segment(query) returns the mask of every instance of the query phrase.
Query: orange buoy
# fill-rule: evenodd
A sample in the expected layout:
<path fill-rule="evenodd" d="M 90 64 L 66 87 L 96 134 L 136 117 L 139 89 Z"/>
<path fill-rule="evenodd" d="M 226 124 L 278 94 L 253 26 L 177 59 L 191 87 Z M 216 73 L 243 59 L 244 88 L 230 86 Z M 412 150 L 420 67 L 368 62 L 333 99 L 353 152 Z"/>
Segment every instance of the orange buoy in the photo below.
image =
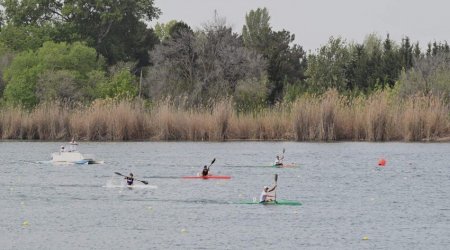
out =
<path fill-rule="evenodd" d="M 382 158 L 378 161 L 378 165 L 381 166 L 383 166 L 383 168 L 386 164 L 386 160 Z"/>

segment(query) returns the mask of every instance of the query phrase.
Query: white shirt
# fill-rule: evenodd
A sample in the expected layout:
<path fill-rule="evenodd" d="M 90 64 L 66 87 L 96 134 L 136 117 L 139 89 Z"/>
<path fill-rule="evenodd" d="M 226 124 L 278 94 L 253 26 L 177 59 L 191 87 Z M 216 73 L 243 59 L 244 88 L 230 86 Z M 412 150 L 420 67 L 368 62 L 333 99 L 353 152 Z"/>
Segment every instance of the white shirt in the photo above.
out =
<path fill-rule="evenodd" d="M 268 194 L 269 196 L 268 192 L 264 191 L 263 191 L 260 196 L 260 202 L 262 202 L 266 201 Z"/>
<path fill-rule="evenodd" d="M 274 165 L 282 165 L 282 159 L 281 158 L 277 158 L 275 161 Z"/>

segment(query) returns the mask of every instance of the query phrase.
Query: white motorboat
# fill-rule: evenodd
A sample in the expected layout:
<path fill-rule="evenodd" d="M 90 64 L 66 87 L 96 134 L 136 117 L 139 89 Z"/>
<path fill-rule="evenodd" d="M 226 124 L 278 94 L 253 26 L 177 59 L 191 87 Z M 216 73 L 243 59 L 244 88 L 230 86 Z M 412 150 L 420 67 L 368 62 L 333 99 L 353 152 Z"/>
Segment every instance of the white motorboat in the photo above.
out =
<path fill-rule="evenodd" d="M 76 144 L 71 143 L 67 148 L 63 146 L 61 146 L 61 148 L 60 152 L 58 152 L 52 153 L 52 158 L 51 162 L 53 163 L 60 164 L 96 164 L 103 163 L 103 161 L 96 161 L 94 156 L 92 155 L 85 154 L 81 154 L 76 148 Z"/>

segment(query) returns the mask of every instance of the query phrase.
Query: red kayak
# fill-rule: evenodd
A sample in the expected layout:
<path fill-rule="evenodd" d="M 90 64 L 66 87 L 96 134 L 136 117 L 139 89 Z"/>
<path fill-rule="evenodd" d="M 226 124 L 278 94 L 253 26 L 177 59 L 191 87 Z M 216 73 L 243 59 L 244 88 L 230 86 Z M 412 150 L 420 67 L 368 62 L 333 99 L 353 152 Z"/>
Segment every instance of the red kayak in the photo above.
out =
<path fill-rule="evenodd" d="M 209 175 L 207 176 L 187 176 L 181 177 L 184 179 L 231 179 L 231 176 L 221 176 Z"/>

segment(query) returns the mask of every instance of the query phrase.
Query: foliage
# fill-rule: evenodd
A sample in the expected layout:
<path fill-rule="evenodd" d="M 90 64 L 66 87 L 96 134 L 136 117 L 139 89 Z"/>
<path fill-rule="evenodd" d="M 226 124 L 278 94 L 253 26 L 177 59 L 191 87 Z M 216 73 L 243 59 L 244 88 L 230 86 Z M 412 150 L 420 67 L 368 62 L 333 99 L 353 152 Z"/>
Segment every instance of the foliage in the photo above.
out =
<path fill-rule="evenodd" d="M 148 23 L 159 16 L 160 11 L 154 4 L 155 0 L 129 0 L 117 1 L 95 0 L 0 0 L 2 7 L 0 42 L 0 95 L 4 96 L 0 102 L 30 108 L 41 102 L 48 101 L 89 102 L 97 98 L 130 99 L 138 94 L 151 103 L 165 98 L 182 99 L 189 105 L 201 106 L 232 97 L 238 111 L 258 110 L 264 106 L 285 102 L 293 103 L 307 93 L 320 94 L 332 89 L 349 96 L 368 95 L 379 90 L 395 88 L 394 92 L 404 98 L 417 94 L 444 96 L 449 101 L 449 59 L 450 48 L 447 42 L 431 42 L 422 54 L 419 45 L 406 36 L 397 44 L 387 35 L 384 40 L 375 34 L 369 34 L 362 43 L 347 43 L 345 39 L 331 37 L 325 46 L 307 54 L 300 45 L 295 44 L 295 35 L 286 30 L 276 31 L 271 28 L 269 11 L 265 8 L 248 11 L 241 34 L 235 33 L 217 13 L 212 21 L 195 31 L 185 22 L 173 20 L 165 23 L 157 23 L 154 30 L 148 27 Z M 105 72 L 107 64 L 110 72 Z M 140 75 L 139 82 L 135 75 Z"/>
<path fill-rule="evenodd" d="M 6 68 L 10 65 L 12 60 L 14 56 L 14 53 L 4 44 L 0 42 L 0 98 L 3 94 L 4 89 L 5 85 L 5 81 L 3 79 L 3 73 Z"/>
<path fill-rule="evenodd" d="M 245 48 L 240 37 L 236 34 L 220 20 L 216 18 L 212 23 L 205 25 L 204 29 L 194 33 L 189 27 L 181 24 L 173 26 L 170 39 L 157 46 L 151 54 L 155 65 L 150 69 L 144 82 L 148 89 L 150 96 L 156 99 L 160 99 L 170 96 L 187 96 L 189 102 L 193 105 L 204 104 L 211 99 L 222 99 L 235 93 L 239 81 L 249 82 L 245 79 L 259 79 L 264 76 L 264 60 L 257 54 Z"/>
<path fill-rule="evenodd" d="M 323 92 L 330 88 L 335 88 L 341 91 L 347 87 L 346 82 L 347 84 L 344 68 L 350 63 L 350 54 L 345 41 L 341 38 L 335 38 L 331 37 L 327 44 L 318 49 L 317 54 L 310 54 L 308 57 L 308 66 L 306 73 L 308 77 L 307 82 L 310 89 L 315 92 Z"/>
<path fill-rule="evenodd" d="M 425 95 L 431 94 L 445 98 L 448 102 L 450 99 L 450 53 L 440 52 L 434 56 L 430 54 L 420 58 L 417 58 L 412 68 L 409 71 L 403 70 L 396 86 L 396 89 L 399 95 L 404 98 L 410 96 L 418 94 Z"/>
<path fill-rule="evenodd" d="M 408 37 L 404 38 L 401 45 L 397 46 L 388 36 L 384 41 L 374 34 L 370 34 L 362 44 L 348 44 L 340 38 L 330 38 L 329 42 L 318 50 L 316 54 L 310 54 L 308 57 L 308 67 L 307 71 L 308 79 L 308 87 L 311 92 L 321 92 L 325 91 L 329 88 L 335 88 L 342 92 L 348 92 L 350 91 L 367 93 L 373 91 L 379 86 L 383 87 L 388 86 L 392 87 L 397 81 L 402 68 L 406 70 L 412 67 L 413 58 L 417 55 L 420 55 L 420 49 L 418 49 L 418 44 L 412 46 L 409 41 Z"/>
<path fill-rule="evenodd" d="M 285 91 L 284 97 L 283 101 L 288 102 L 288 103 L 296 101 L 299 98 L 307 91 L 306 87 L 301 84 L 290 84 L 286 86 Z"/>
<path fill-rule="evenodd" d="M 159 39 L 162 42 L 170 38 L 170 32 L 171 28 L 178 22 L 176 20 L 172 20 L 166 23 L 156 23 L 154 30 L 155 34 Z"/>
<path fill-rule="evenodd" d="M 53 41 L 64 41 L 68 42 L 83 41 L 89 46 L 94 47 L 98 53 L 104 56 L 109 64 L 113 64 L 118 61 L 131 61 L 138 60 L 140 65 L 149 65 L 148 52 L 158 40 L 152 30 L 147 28 L 146 22 L 158 17 L 160 10 L 154 6 L 154 0 L 129 0 L 115 1 L 93 0 L 32 0 L 28 1 L 12 0 L 1 0 L 1 4 L 5 10 L 5 17 L 7 24 L 15 26 L 28 28 L 34 25 L 41 27 L 49 26 L 58 28 L 59 37 Z"/>
<path fill-rule="evenodd" d="M 39 26 L 31 24 L 33 25 L 21 26 L 7 25 L 2 28 L 0 34 L 0 41 L 4 44 L 10 49 L 14 51 L 18 51 L 35 50 L 41 47 L 45 41 L 51 41 L 56 32 L 54 28 L 47 25 Z"/>
<path fill-rule="evenodd" d="M 177 39 L 181 37 L 183 33 L 193 33 L 193 32 L 190 26 L 183 22 L 175 22 L 169 29 L 169 37 L 172 39 Z"/>
<path fill-rule="evenodd" d="M 259 8 L 255 10 L 252 10 L 246 15 L 245 20 L 246 18 L 246 23 L 243 27 L 242 31 L 242 35 L 245 46 L 249 48 L 253 48 L 259 51 L 263 51 L 268 45 L 270 34 L 272 30 L 269 23 L 270 17 L 267 8 Z"/>
<path fill-rule="evenodd" d="M 402 68 L 400 60 L 400 56 L 394 42 L 389 38 L 389 34 L 388 34 L 383 44 L 383 46 L 384 52 L 382 57 L 383 61 L 383 69 L 382 69 L 384 74 L 383 81 L 386 85 L 393 86 L 397 80 L 399 75 Z"/>
<path fill-rule="evenodd" d="M 267 97 L 267 89 L 264 82 L 257 79 L 249 79 L 240 81 L 239 80 L 234 97 L 235 107 L 238 112 L 255 112 L 264 109 L 267 105 L 266 101 Z"/>
<path fill-rule="evenodd" d="M 35 52 L 29 51 L 19 53 L 14 59 L 9 67 L 5 70 L 4 79 L 7 83 L 4 96 L 7 103 L 15 105 L 22 105 L 28 108 L 32 107 L 40 101 L 58 99 L 77 101 L 82 101 L 87 97 L 92 96 L 88 93 L 91 86 L 88 84 L 89 80 L 89 73 L 93 71 L 99 70 L 103 67 L 101 61 L 98 61 L 95 50 L 80 43 L 73 44 L 46 42 L 43 46 Z"/>
<path fill-rule="evenodd" d="M 138 90 L 136 84 L 136 77 L 130 73 L 129 69 L 124 68 L 114 73 L 108 81 L 106 81 L 99 85 L 99 89 L 100 97 L 105 98 L 110 98 L 118 100 L 128 99 L 132 99 L 137 96 Z"/>
<path fill-rule="evenodd" d="M 285 30 L 276 32 L 272 30 L 269 23 L 270 18 L 267 9 L 258 9 L 250 12 L 246 16 L 246 23 L 242 30 L 244 43 L 247 48 L 252 49 L 263 55 L 267 62 L 267 71 L 269 82 L 269 86 L 268 102 L 272 104 L 282 100 L 285 86 L 289 84 L 300 84 L 305 80 L 306 60 L 306 54 L 301 46 L 296 44 L 291 45 L 296 37 Z"/>

